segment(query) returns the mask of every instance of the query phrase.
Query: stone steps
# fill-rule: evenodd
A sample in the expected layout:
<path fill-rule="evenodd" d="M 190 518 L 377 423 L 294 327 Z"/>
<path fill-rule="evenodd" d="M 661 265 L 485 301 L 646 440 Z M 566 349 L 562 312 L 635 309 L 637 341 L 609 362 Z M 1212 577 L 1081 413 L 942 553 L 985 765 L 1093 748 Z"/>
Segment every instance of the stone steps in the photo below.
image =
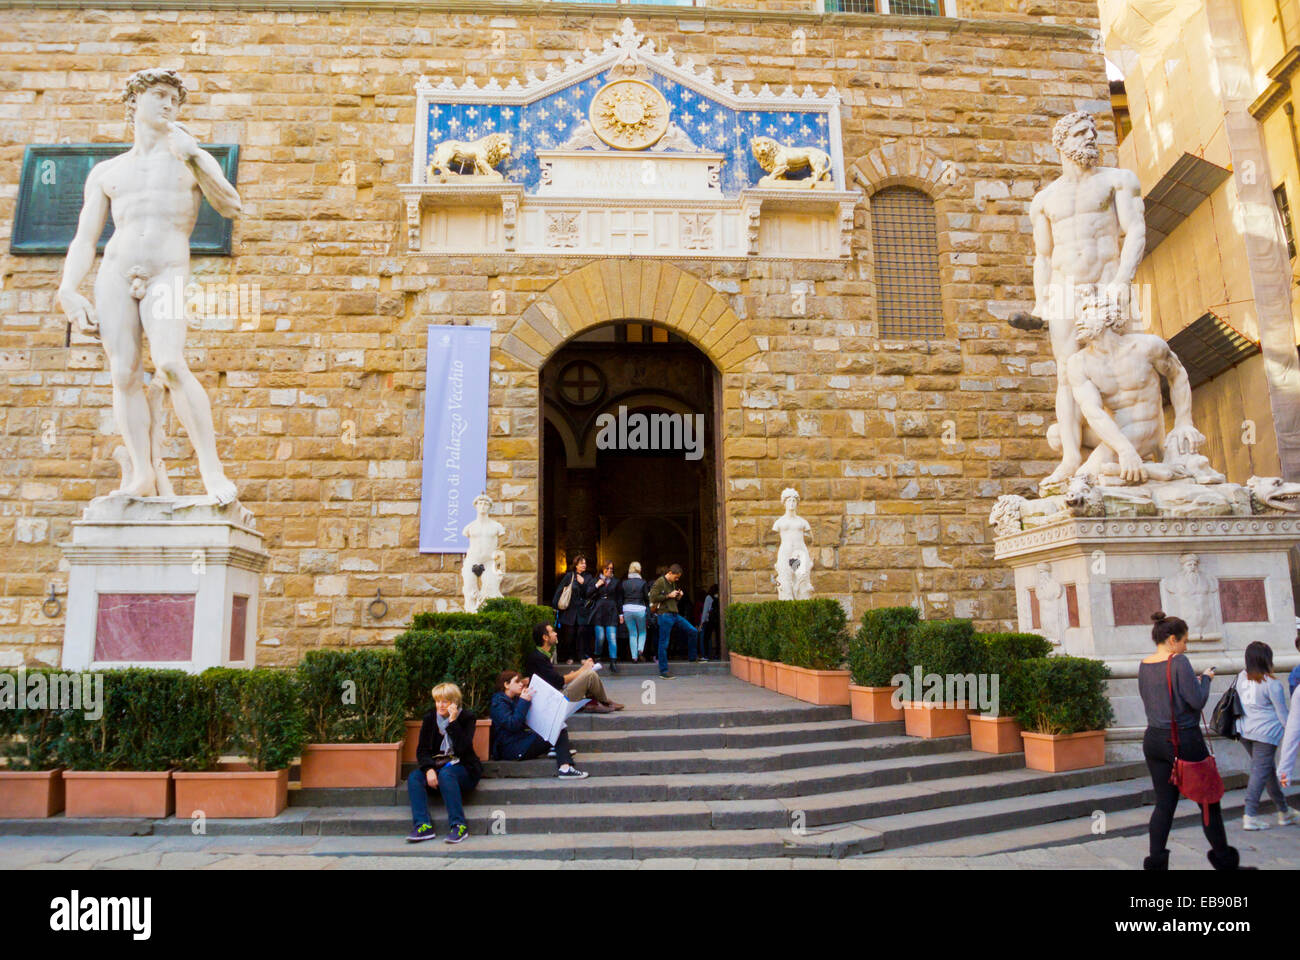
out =
<path fill-rule="evenodd" d="M 624 730 L 571 731 L 571 743 L 574 748 L 586 752 L 596 751 L 602 754 L 692 750 L 769 748 L 810 742 L 825 743 L 874 739 L 903 733 L 902 724 L 868 724 L 850 719 L 729 727 L 713 729 L 668 729 L 640 732 Z"/>
<path fill-rule="evenodd" d="M 554 779 L 552 762 L 542 769 L 538 778 L 483 778 L 474 794 L 477 803 L 490 804 L 532 802 L 565 803 L 676 800 L 764 799 L 879 787 L 908 782 L 1023 768 L 1023 754 L 992 755 L 965 750 L 930 755 L 905 756 L 801 768 L 795 778 L 784 772 L 667 774 L 592 777 L 582 782 Z M 367 790 L 305 789 L 290 791 L 291 806 L 407 805 L 407 790 L 403 787 Z"/>

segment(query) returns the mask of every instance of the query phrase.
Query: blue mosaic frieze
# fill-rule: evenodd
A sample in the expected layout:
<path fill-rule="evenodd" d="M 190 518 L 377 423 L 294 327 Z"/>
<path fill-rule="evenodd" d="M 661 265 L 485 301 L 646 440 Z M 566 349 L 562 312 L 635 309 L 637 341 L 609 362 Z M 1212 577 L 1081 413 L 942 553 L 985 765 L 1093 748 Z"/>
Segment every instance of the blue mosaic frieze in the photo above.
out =
<path fill-rule="evenodd" d="M 722 153 L 726 158 L 721 177 L 721 189 L 728 198 L 753 185 L 765 174 L 752 155 L 750 139 L 765 135 L 790 146 L 816 146 L 832 154 L 833 175 L 839 176 L 838 161 L 831 150 L 828 110 L 824 105 L 790 105 L 790 109 L 734 109 L 687 86 L 652 71 L 648 79 L 664 96 L 670 107 L 669 118 L 704 152 Z M 536 150 L 554 149 L 567 140 L 587 116 L 593 96 L 610 78 L 608 70 L 526 104 L 457 103 L 437 100 L 437 93 L 429 103 L 428 148 L 430 156 L 438 143 L 450 139 L 470 141 L 497 131 L 512 135 L 513 157 L 499 168 L 509 181 L 523 184 L 527 193 L 535 193 L 541 176 Z"/>

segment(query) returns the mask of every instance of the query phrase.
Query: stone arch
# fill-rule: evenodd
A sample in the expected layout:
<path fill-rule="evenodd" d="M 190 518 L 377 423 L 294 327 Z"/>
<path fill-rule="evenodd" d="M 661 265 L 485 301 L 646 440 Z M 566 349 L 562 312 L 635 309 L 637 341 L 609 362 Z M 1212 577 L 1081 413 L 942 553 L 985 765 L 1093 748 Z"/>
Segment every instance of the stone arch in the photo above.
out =
<path fill-rule="evenodd" d="M 851 165 L 850 169 L 854 180 L 863 187 L 868 197 L 887 186 L 907 186 L 922 191 L 932 199 L 937 199 L 948 190 L 960 172 L 960 166 L 942 159 L 919 144 L 894 141 L 883 145 Z"/>
<path fill-rule="evenodd" d="M 621 320 L 652 322 L 672 330 L 697 345 L 722 373 L 732 372 L 761 350 L 745 323 L 736 315 L 724 297 L 698 277 L 665 261 L 608 258 L 593 262 L 560 278 L 527 307 L 506 333 L 500 349 L 532 369 L 540 369 L 555 351 L 570 339 L 591 328 Z"/>

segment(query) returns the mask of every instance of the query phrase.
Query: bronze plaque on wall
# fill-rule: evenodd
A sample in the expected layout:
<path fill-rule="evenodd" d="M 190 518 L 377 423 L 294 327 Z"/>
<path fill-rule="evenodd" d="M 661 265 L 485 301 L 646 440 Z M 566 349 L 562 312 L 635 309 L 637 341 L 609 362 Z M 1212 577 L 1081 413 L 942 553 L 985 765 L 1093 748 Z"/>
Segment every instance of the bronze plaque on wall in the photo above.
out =
<path fill-rule="evenodd" d="M 10 249 L 11 253 L 21 255 L 65 255 L 74 236 L 82 204 L 85 182 L 93 165 L 130 150 L 130 143 L 30 145 L 25 150 Z M 190 241 L 191 254 L 200 255 L 229 255 L 231 251 L 232 221 L 219 215 L 204 197 Z M 201 146 L 216 159 L 232 185 L 236 183 L 238 144 L 212 144 Z M 101 253 L 113 231 L 111 212 L 96 247 Z"/>

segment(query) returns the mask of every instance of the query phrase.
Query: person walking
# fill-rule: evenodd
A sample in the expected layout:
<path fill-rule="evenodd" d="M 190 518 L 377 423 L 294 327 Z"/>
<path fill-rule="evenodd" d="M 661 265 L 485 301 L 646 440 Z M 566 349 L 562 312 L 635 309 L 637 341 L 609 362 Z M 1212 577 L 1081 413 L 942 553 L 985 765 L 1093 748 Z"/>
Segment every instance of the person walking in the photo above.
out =
<path fill-rule="evenodd" d="M 719 584 L 715 583 L 709 589 L 702 606 L 700 626 L 700 652 L 702 661 L 712 655 L 715 649 L 720 650 L 716 642 L 719 635 Z"/>
<path fill-rule="evenodd" d="M 595 634 L 595 659 L 599 660 L 607 650 L 611 674 L 617 674 L 618 647 L 617 628 L 623 621 L 621 610 L 623 602 L 621 582 L 614 575 L 614 563 L 606 562 L 601 569 L 600 575 L 591 584 L 587 596 L 587 602 L 590 608 L 589 619 Z"/>
<path fill-rule="evenodd" d="M 574 659 L 580 652 L 581 635 L 585 624 L 585 600 L 590 578 L 586 573 L 587 561 L 584 554 L 576 554 L 569 571 L 562 577 L 556 589 L 551 606 L 556 610 L 559 629 L 559 645 L 558 656 L 569 665 L 574 664 Z M 566 590 L 570 591 L 567 604 L 561 608 Z"/>
<path fill-rule="evenodd" d="M 629 564 L 627 575 L 622 582 L 622 619 L 627 628 L 629 643 L 629 651 L 632 662 L 637 662 L 646 646 L 646 615 L 648 603 L 649 584 L 641 577 L 641 564 L 635 561 Z"/>
<path fill-rule="evenodd" d="M 1246 792 L 1243 826 L 1244 830 L 1262 830 L 1268 828 L 1268 822 L 1258 816 L 1260 798 L 1265 789 L 1277 807 L 1277 823 L 1284 826 L 1295 822 L 1295 814 L 1288 807 L 1277 773 L 1277 750 L 1283 739 L 1289 709 L 1285 687 L 1273 674 L 1273 653 L 1268 644 L 1255 640 L 1245 650 L 1245 669 L 1236 677 L 1236 688 L 1243 712 L 1237 724 L 1241 742 L 1251 759 L 1251 768 Z"/>
<path fill-rule="evenodd" d="M 1147 719 L 1143 742 L 1143 754 L 1152 779 L 1156 802 L 1149 824 L 1149 854 L 1142 863 L 1145 870 L 1167 870 L 1169 865 L 1168 836 L 1180 795 L 1179 789 L 1171 780 L 1176 758 L 1193 762 L 1205 759 L 1209 754 L 1198 720 L 1209 696 L 1214 670 L 1210 668 L 1197 678 L 1186 655 L 1188 626 L 1182 619 L 1157 612 L 1153 617 L 1152 637 L 1157 646 L 1156 652 L 1139 664 L 1138 684 Z M 1211 848 L 1207 856 L 1216 869 L 1239 869 L 1239 852 L 1228 844 L 1219 802 L 1206 806 L 1202 820 L 1203 829 Z M 1174 746 L 1174 725 L 1177 729 L 1177 751 Z"/>
<path fill-rule="evenodd" d="M 658 631 L 658 664 L 661 678 L 666 679 L 674 678 L 668 669 L 667 656 L 669 643 L 675 627 L 679 627 L 686 633 L 688 645 L 688 658 L 692 663 L 697 661 L 698 630 L 678 613 L 678 600 L 683 597 L 683 590 L 676 585 L 683 575 L 682 567 L 674 562 L 668 569 L 666 573 L 652 585 L 649 595 L 651 610 L 657 615 Z"/>

